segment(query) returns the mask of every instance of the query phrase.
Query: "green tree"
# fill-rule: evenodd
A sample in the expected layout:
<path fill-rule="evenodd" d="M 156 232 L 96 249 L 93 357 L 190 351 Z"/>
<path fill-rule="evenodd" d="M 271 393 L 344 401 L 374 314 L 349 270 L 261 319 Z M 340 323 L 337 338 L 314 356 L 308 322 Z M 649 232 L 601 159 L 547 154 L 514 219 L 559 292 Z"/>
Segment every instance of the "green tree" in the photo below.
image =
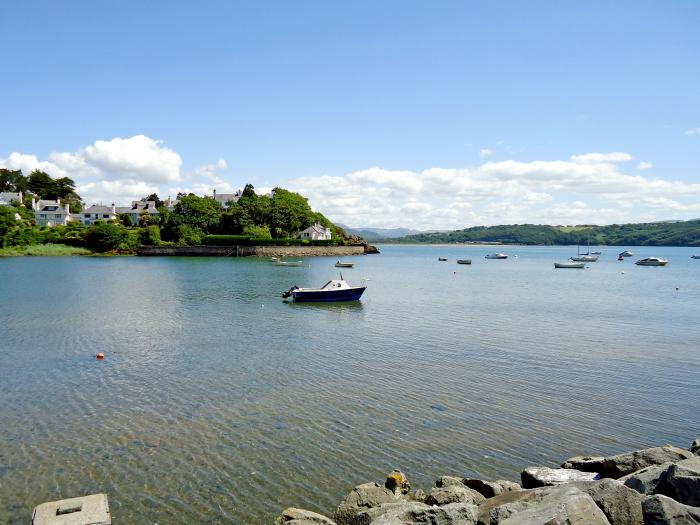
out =
<path fill-rule="evenodd" d="M 51 177 L 46 173 L 40 170 L 35 170 L 28 176 L 28 189 L 39 196 L 44 199 L 55 199 L 59 197 L 59 188 Z"/>
<path fill-rule="evenodd" d="M 160 208 L 164 205 L 164 201 L 162 201 L 156 193 L 154 193 L 142 199 L 145 201 L 154 201 L 155 203 L 156 208 Z"/>
<path fill-rule="evenodd" d="M 0 192 L 26 192 L 27 188 L 27 179 L 22 174 L 21 170 L 11 170 L 3 168 L 0 168 Z"/>
<path fill-rule="evenodd" d="M 285 236 L 290 237 L 313 223 L 315 216 L 306 198 L 297 193 L 291 192 L 281 188 L 275 188 L 273 197 L 271 200 L 269 225 L 271 229 L 277 237 Z"/>
<path fill-rule="evenodd" d="M 271 239 L 272 237 L 270 230 L 267 226 L 254 226 L 252 225 L 245 228 L 243 232 L 244 234 L 254 238 L 261 239 Z"/>
<path fill-rule="evenodd" d="M 245 229 L 253 224 L 253 223 L 246 210 L 237 203 L 232 203 L 226 211 L 222 215 L 219 223 L 218 232 L 225 234 L 241 234 Z"/>
<path fill-rule="evenodd" d="M 130 227 L 133 226 L 133 221 L 130 214 L 126 213 L 121 213 L 117 216 L 119 221 L 122 225 L 126 227 Z"/>
<path fill-rule="evenodd" d="M 85 233 L 84 237 L 85 245 L 90 249 L 97 252 L 106 252 L 112 250 L 118 249 L 120 245 L 128 240 L 128 234 L 126 229 L 122 226 L 110 223 L 98 223 L 89 227 Z"/>
<path fill-rule="evenodd" d="M 159 245 L 161 240 L 160 229 L 159 227 L 154 225 L 155 226 L 148 226 L 140 229 L 139 233 L 140 239 L 141 244 L 146 245 Z"/>
<path fill-rule="evenodd" d="M 207 233 L 218 224 L 222 215 L 222 208 L 219 202 L 209 198 L 192 195 L 188 195 L 180 199 L 174 207 L 173 215 L 180 217 L 182 223 L 199 230 L 200 232 Z"/>

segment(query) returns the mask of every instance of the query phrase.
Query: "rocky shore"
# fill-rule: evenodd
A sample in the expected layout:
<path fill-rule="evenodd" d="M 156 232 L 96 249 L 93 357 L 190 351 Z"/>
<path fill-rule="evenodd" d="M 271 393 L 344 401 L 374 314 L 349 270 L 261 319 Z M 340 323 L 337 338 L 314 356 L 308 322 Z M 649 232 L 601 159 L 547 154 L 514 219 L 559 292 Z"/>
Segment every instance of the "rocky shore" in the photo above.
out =
<path fill-rule="evenodd" d="M 398 469 L 390 473 L 384 483 L 371 482 L 355 486 L 335 510 L 332 519 L 317 513 L 297 508 L 286 508 L 273 525 L 568 525 L 683 525 L 700 524 L 700 437 L 687 449 L 667 445 L 605 457 L 595 456 L 579 456 L 568 459 L 558 468 L 535 466 L 522 470 L 520 484 L 503 480 L 485 480 L 452 476 L 440 476 L 428 493 L 420 489 L 412 489 L 406 476 Z"/>

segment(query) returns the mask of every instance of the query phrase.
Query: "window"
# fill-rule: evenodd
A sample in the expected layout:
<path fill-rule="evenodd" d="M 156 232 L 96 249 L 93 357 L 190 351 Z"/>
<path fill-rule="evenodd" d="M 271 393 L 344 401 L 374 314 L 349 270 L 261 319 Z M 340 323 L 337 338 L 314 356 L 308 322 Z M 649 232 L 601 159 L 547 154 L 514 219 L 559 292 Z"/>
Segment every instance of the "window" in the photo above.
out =
<path fill-rule="evenodd" d="M 103 214 L 103 218 L 109 218 L 109 215 L 107 214 Z"/>
<path fill-rule="evenodd" d="M 90 214 L 89 213 L 85 213 L 87 214 L 84 214 L 85 219 L 86 218 L 90 218 Z"/>

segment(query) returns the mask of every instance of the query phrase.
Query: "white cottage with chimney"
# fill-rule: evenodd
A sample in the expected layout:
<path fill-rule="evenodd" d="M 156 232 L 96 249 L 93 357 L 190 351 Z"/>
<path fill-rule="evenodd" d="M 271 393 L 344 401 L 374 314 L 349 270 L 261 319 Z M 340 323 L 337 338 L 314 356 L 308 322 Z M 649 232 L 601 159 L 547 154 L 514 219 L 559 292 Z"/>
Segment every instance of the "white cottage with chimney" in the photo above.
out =
<path fill-rule="evenodd" d="M 78 220 L 78 214 L 71 214 L 68 203 L 61 204 L 59 199 L 54 200 L 32 199 L 32 205 L 35 215 L 35 221 L 38 226 L 46 226 L 50 227 L 62 225 L 67 225 L 69 221 Z"/>
<path fill-rule="evenodd" d="M 323 226 L 318 222 L 314 224 L 300 233 L 300 238 L 303 240 L 331 240 L 331 230 Z"/>

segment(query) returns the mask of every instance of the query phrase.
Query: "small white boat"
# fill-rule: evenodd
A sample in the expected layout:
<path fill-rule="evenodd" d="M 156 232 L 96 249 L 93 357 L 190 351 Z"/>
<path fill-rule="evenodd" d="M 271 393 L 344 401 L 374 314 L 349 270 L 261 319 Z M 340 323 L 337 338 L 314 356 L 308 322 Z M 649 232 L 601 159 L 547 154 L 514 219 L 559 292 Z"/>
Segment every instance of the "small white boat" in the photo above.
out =
<path fill-rule="evenodd" d="M 354 267 L 354 263 L 352 262 L 344 262 L 338 261 L 335 263 L 335 267 L 344 268 L 352 268 Z"/>
<path fill-rule="evenodd" d="M 499 252 L 491 254 L 488 254 L 484 257 L 487 259 L 507 259 L 509 255 Z"/>
<path fill-rule="evenodd" d="M 635 262 L 636 265 L 645 266 L 663 266 L 667 265 L 669 261 L 658 257 L 650 257 L 648 258 L 641 259 Z"/>
<path fill-rule="evenodd" d="M 602 255 L 602 252 L 600 251 L 594 251 L 596 252 L 591 252 L 591 255 Z"/>
<path fill-rule="evenodd" d="M 571 257 L 570 260 L 576 262 L 597 262 L 599 258 L 599 256 L 590 254 L 585 254 L 581 255 L 577 255 L 576 257 Z"/>
<path fill-rule="evenodd" d="M 619 254 L 620 257 L 631 257 L 635 254 L 627 249 Z"/>
<path fill-rule="evenodd" d="M 577 269 L 581 269 L 585 268 L 585 262 L 569 262 L 559 263 L 555 262 L 554 265 L 555 268 L 564 268 Z"/>
<path fill-rule="evenodd" d="M 458 259 L 457 262 L 457 264 L 463 264 L 468 265 L 472 264 L 472 263 L 471 259 Z"/>
<path fill-rule="evenodd" d="M 279 260 L 275 264 L 282 266 L 288 266 L 299 267 L 303 266 L 303 261 L 299 260 L 300 261 L 285 261 Z"/>

